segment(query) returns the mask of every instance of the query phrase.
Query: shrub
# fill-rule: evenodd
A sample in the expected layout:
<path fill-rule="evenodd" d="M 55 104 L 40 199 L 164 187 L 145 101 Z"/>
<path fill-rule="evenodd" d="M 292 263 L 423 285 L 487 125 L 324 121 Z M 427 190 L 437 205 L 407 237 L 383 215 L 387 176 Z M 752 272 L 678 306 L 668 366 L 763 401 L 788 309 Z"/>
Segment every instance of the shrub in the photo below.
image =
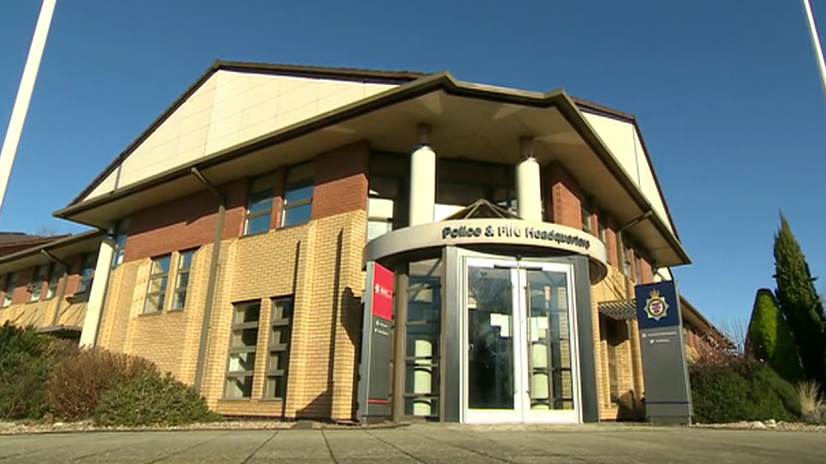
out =
<path fill-rule="evenodd" d="M 158 369 L 152 362 L 140 357 L 94 349 L 89 350 L 80 350 L 73 355 L 67 356 L 58 362 L 46 385 L 48 406 L 53 416 L 65 420 L 80 420 L 90 418 L 105 391 L 123 383 L 146 375 L 159 373 Z"/>
<path fill-rule="evenodd" d="M 53 362 L 49 354 L 58 350 L 61 345 L 54 344 L 51 337 L 39 333 L 33 328 L 18 328 L 7 322 L 0 327 L 0 418 L 13 420 L 26 418 L 31 419 L 41 418 L 46 412 L 45 390 L 44 385 L 53 367 Z"/>
<path fill-rule="evenodd" d="M 718 423 L 774 419 L 788 421 L 798 419 L 800 415 L 800 401 L 793 385 L 784 380 L 766 364 L 747 357 L 739 356 L 729 356 L 727 360 L 690 365 L 689 369 L 694 412 L 696 421 L 707 423 Z"/>
<path fill-rule="evenodd" d="M 195 422 L 204 422 L 216 420 L 220 417 L 210 412 L 204 400 L 195 389 L 174 379 L 169 373 L 162 375 L 155 374 L 142 376 L 113 387 L 104 393 L 94 415 L 96 423 L 107 426 L 118 425 L 134 426 L 151 425 L 177 425 Z"/>
<path fill-rule="evenodd" d="M 756 296 L 746 341 L 746 353 L 769 364 L 783 379 L 794 384 L 798 382 L 803 376 L 801 363 L 791 330 L 777 304 L 775 297 L 769 289 L 759 289 Z"/>
<path fill-rule="evenodd" d="M 820 423 L 826 421 L 826 403 L 820 393 L 820 387 L 818 383 L 814 381 L 805 381 L 798 384 L 798 390 L 801 407 L 801 415 L 807 422 Z"/>

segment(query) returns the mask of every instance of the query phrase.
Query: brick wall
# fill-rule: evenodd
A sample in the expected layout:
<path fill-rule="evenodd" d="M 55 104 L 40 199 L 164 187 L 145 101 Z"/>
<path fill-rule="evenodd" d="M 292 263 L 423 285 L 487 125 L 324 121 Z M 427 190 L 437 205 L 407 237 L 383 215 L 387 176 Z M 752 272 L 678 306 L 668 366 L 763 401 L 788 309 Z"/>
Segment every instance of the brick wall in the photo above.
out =
<path fill-rule="evenodd" d="M 549 193 L 548 198 L 549 204 L 546 208 L 549 221 L 555 223 L 575 228 L 580 230 L 582 225 L 581 204 L 579 197 L 580 191 L 576 180 L 564 166 L 557 162 L 553 162 L 546 167 L 546 175 L 549 185 Z"/>
<path fill-rule="evenodd" d="M 316 162 L 316 176 L 313 197 L 312 215 L 313 219 L 320 218 L 357 210 L 366 210 L 367 204 L 369 160 L 369 145 L 365 142 L 358 142 L 318 155 Z"/>
<path fill-rule="evenodd" d="M 202 390 L 210 406 L 226 414 L 352 419 L 355 390 L 356 351 L 361 321 L 360 300 L 364 285 L 361 258 L 366 232 L 367 177 L 369 146 L 359 142 L 317 156 L 311 222 L 281 229 L 279 222 L 286 169 L 277 170 L 270 231 L 239 238 L 243 223 L 247 180 L 225 186 L 230 198 L 220 256 L 214 304 L 209 329 Z M 206 191 L 133 215 L 123 263 L 112 272 L 99 340 L 102 347 L 147 357 L 183 381 L 193 382 L 212 250 L 217 203 Z M 262 301 L 259 334 L 251 399 L 224 399 L 224 392 L 234 303 L 253 300 Z M 142 314 L 152 256 L 173 252 L 172 270 L 180 250 L 200 245 L 193 262 L 187 305 L 183 311 L 164 310 L 154 314 Z M 266 365 L 270 298 L 293 295 L 294 306 L 286 398 L 282 401 L 263 398 Z M 169 279 L 170 290 L 175 279 L 174 270 Z"/>
<path fill-rule="evenodd" d="M 58 281 L 53 298 L 46 298 L 48 286 L 48 272 L 52 263 L 48 262 L 42 263 L 44 280 L 41 284 L 41 295 L 38 301 L 29 301 L 31 294 L 28 289 L 35 272 L 34 267 L 26 268 L 16 271 L 16 281 L 11 305 L 0 309 L 0 326 L 7 321 L 20 326 L 26 326 L 31 325 L 37 328 L 52 327 L 56 319 L 58 325 L 78 327 L 82 326 L 86 308 L 86 295 L 74 295 L 79 278 L 81 255 L 62 258 L 70 267 L 65 293 L 61 301 L 58 297 L 64 278 L 62 272 Z M 6 274 L 1 274 L 0 279 L 0 287 L 5 283 Z M 0 289 L 0 302 L 5 297 L 4 292 Z"/>
<path fill-rule="evenodd" d="M 131 261 L 200 246 L 213 242 L 219 201 L 208 191 L 204 190 L 194 194 L 154 207 L 139 212 L 130 217 L 127 240 L 124 256 L 124 262 Z M 241 235 L 244 216 L 247 184 L 246 180 L 240 180 L 220 187 L 220 191 L 226 196 L 227 206 L 223 234 L 225 240 Z"/>

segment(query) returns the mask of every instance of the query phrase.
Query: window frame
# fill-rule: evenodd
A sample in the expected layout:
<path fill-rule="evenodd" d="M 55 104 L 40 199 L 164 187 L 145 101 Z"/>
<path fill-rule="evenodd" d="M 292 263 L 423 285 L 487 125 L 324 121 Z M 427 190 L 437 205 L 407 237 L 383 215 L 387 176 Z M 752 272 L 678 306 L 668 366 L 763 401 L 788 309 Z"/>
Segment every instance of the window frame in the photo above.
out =
<path fill-rule="evenodd" d="M 581 226 L 583 231 L 589 234 L 593 234 L 593 223 L 592 225 L 593 208 L 591 200 L 589 196 L 583 195 L 580 201 L 581 219 L 582 224 Z"/>
<path fill-rule="evenodd" d="M 261 300 L 249 300 L 233 304 L 230 334 L 230 339 L 228 344 L 227 361 L 224 378 L 223 399 L 228 400 L 251 400 L 255 395 L 254 387 L 255 385 L 255 365 L 258 361 L 258 345 L 260 341 L 261 315 L 261 311 L 262 307 Z M 249 396 L 240 396 L 236 397 L 228 395 L 230 379 L 246 378 L 250 378 Z M 231 370 L 233 355 L 243 354 L 254 353 L 252 370 L 236 371 Z M 251 345 L 238 347 L 233 346 L 233 338 L 237 332 L 243 333 L 244 330 L 254 329 L 256 336 L 255 343 Z M 243 322 L 236 322 L 236 317 L 239 310 L 248 308 L 255 305 L 258 305 L 258 315 L 255 321 Z"/>
<path fill-rule="evenodd" d="M 30 282 L 31 291 L 30 293 L 28 302 L 33 302 L 40 301 L 43 295 L 43 284 L 45 280 L 45 277 L 42 272 L 45 266 L 41 265 L 37 265 L 34 269 L 34 273 Z"/>
<path fill-rule="evenodd" d="M 112 232 L 112 236 L 114 240 L 114 247 L 111 267 L 114 268 L 123 263 L 127 239 L 128 239 L 128 219 L 122 219 L 115 222 Z"/>
<path fill-rule="evenodd" d="M 395 219 L 397 214 L 399 198 L 401 197 L 401 191 L 403 180 L 395 177 L 389 176 L 376 175 L 370 177 L 370 183 L 374 183 L 375 181 L 386 182 L 388 186 L 392 186 L 391 190 L 394 190 L 394 194 L 384 194 L 368 186 L 366 241 L 371 241 L 370 233 L 371 225 L 377 224 L 381 224 L 387 227 L 386 231 L 372 238 L 378 237 L 395 229 Z M 371 214 L 371 200 L 382 201 L 388 201 L 392 203 L 391 212 L 389 217 L 383 215 Z"/>
<path fill-rule="evenodd" d="M 270 297 L 270 320 L 268 325 L 267 342 L 267 355 L 264 386 L 261 398 L 269 400 L 286 400 L 289 369 L 290 351 L 292 343 L 292 333 L 295 304 L 293 296 Z M 270 361 L 275 352 L 283 359 L 283 369 L 272 369 Z M 268 385 L 271 378 L 280 383 L 281 396 L 274 396 L 279 388 L 273 388 L 272 392 L 268 392 Z M 286 303 L 289 315 L 284 316 L 285 309 L 282 307 L 281 317 L 275 318 L 279 303 Z M 276 330 L 282 331 L 281 343 L 276 344 L 272 343 L 272 337 Z M 286 343 L 282 337 L 286 332 Z"/>
<path fill-rule="evenodd" d="M 175 276 L 172 299 L 169 310 L 172 311 L 183 311 L 186 307 L 188 291 L 194 258 L 198 249 L 197 247 L 179 251 L 175 268 Z M 181 286 L 181 275 L 187 276 L 187 281 L 186 285 Z M 190 256 L 187 266 L 185 268 L 181 266 L 186 262 L 185 258 L 186 254 Z M 179 299 L 183 299 L 181 303 Z"/>
<path fill-rule="evenodd" d="M 287 169 L 284 186 L 283 195 L 283 205 L 281 213 L 280 221 L 281 227 L 289 227 L 307 223 L 312 219 L 312 205 L 315 193 L 315 186 L 316 170 L 315 159 L 314 160 L 291 166 Z M 310 210 L 310 215 L 306 221 L 289 222 L 288 217 L 291 210 L 294 211 L 304 206 L 309 206 Z M 309 187 L 309 196 L 300 198 L 296 200 L 288 200 L 289 192 L 302 189 Z M 295 179 L 292 179 L 292 175 L 305 169 L 312 173 L 303 173 Z"/>
<path fill-rule="evenodd" d="M 149 273 L 142 311 L 142 314 L 155 314 L 163 312 L 166 301 L 166 294 L 168 291 L 169 277 L 171 269 L 172 259 L 172 253 L 160 255 L 151 258 Z M 159 272 L 155 272 L 155 264 L 163 260 L 167 260 L 167 267 L 165 271 Z M 151 296 L 158 296 L 158 304 L 155 310 L 147 311 Z M 160 291 L 150 291 L 153 281 L 160 279 L 162 282 Z"/>
<path fill-rule="evenodd" d="M 607 244 L 608 228 L 608 214 L 603 208 L 597 208 L 597 217 L 598 235 L 600 240 L 605 244 Z"/>
<path fill-rule="evenodd" d="M 79 278 L 75 294 L 82 294 L 90 292 L 96 267 L 97 257 L 95 254 L 90 253 L 86 253 L 82 255 L 78 273 Z M 84 272 L 87 268 L 90 272 L 86 276 Z"/>
<path fill-rule="evenodd" d="M 244 222 L 243 227 L 243 236 L 254 235 L 267 232 L 271 229 L 272 217 L 274 208 L 274 204 L 276 185 L 276 172 L 271 172 L 263 175 L 253 177 L 249 180 L 246 198 Z M 267 229 L 250 231 L 250 226 L 251 220 L 263 216 L 267 216 Z M 267 204 L 266 208 L 259 211 L 251 212 L 251 206 L 255 203 L 263 200 Z M 257 182 L 261 182 L 260 188 L 255 186 Z M 252 198 L 260 198 L 261 199 L 254 202 Z"/>
<path fill-rule="evenodd" d="M 44 295 L 44 300 L 49 300 L 55 297 L 57 293 L 57 288 L 58 288 L 61 277 L 57 263 L 52 263 L 49 269 L 47 277 L 47 286 L 46 291 Z"/>
<path fill-rule="evenodd" d="M 14 292 L 16 288 L 17 280 L 17 272 L 13 272 L 6 273 L 4 277 L 3 290 L 3 298 L 0 302 L 0 307 L 5 308 L 11 306 L 13 303 Z"/>

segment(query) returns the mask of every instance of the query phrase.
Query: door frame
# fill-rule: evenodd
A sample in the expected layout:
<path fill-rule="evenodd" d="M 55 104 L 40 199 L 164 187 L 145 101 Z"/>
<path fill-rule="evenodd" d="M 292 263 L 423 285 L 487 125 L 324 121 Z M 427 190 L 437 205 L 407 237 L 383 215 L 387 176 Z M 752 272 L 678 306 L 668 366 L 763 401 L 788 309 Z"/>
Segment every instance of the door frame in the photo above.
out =
<path fill-rule="evenodd" d="M 460 422 L 465 423 L 509 424 L 514 423 L 553 423 L 566 424 L 582 422 L 581 388 L 579 374 L 579 343 L 576 304 L 576 292 L 574 267 L 567 263 L 518 260 L 512 257 L 473 254 L 460 257 L 460 296 L 461 305 L 459 309 L 460 382 Z M 511 302 L 512 308 L 511 334 L 514 346 L 513 354 L 514 380 L 514 408 L 499 410 L 474 410 L 468 407 L 469 391 L 468 332 L 468 270 L 471 266 L 504 269 L 509 269 L 512 288 Z M 571 366 L 572 389 L 574 405 L 574 410 L 548 410 L 534 411 L 529 408 L 530 400 L 527 384 L 530 380 L 527 370 L 529 351 L 526 341 L 528 305 L 526 294 L 527 270 L 545 270 L 553 272 L 562 272 L 566 274 L 568 291 L 568 331 Z"/>

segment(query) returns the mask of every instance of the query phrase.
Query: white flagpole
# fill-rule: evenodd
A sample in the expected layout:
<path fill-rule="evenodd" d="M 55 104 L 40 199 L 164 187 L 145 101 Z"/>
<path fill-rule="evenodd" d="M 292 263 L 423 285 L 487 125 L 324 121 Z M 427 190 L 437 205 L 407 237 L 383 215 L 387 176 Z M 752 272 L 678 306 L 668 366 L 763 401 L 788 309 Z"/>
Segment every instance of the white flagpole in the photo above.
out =
<path fill-rule="evenodd" d="M 816 26 L 811 5 L 809 0 L 803 0 L 804 8 L 806 12 L 811 38 L 817 61 L 824 92 L 824 97 L 826 97 L 826 64 L 823 51 Z"/>
<path fill-rule="evenodd" d="M 55 7 L 56 0 L 43 0 L 36 26 L 12 111 L 9 123 L 0 154 L 0 210 L 1 210 L 14 160 L 21 135 L 36 79 Z"/>

